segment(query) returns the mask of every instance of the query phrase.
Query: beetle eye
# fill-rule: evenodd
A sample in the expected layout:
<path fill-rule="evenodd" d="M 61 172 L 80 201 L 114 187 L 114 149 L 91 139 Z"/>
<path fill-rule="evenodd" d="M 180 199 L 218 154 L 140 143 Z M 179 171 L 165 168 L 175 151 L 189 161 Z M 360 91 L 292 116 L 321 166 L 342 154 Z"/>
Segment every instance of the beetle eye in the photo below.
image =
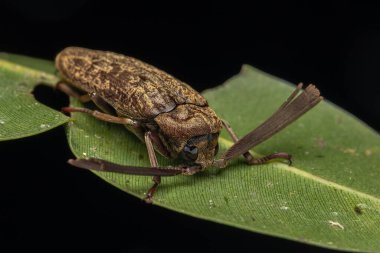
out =
<path fill-rule="evenodd" d="M 183 148 L 183 152 L 182 152 L 184 157 L 186 160 L 195 161 L 197 159 L 198 155 L 198 148 L 195 146 L 184 145 L 186 146 Z"/>

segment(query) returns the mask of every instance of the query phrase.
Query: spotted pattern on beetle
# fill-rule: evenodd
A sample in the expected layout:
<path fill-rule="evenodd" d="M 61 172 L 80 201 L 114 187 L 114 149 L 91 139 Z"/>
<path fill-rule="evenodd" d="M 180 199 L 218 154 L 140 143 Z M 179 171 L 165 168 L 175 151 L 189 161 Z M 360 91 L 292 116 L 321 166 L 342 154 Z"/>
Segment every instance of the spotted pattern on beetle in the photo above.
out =
<path fill-rule="evenodd" d="M 122 115 L 136 119 L 146 119 L 153 118 L 161 113 L 172 111 L 177 105 L 186 104 L 193 104 L 199 106 L 208 106 L 207 101 L 201 95 L 188 85 L 182 82 L 163 71 L 134 58 L 114 53 L 73 47 L 69 47 L 56 56 L 56 63 L 57 67 L 61 72 L 62 78 L 76 87 L 89 93 L 95 92 L 114 108 Z"/>

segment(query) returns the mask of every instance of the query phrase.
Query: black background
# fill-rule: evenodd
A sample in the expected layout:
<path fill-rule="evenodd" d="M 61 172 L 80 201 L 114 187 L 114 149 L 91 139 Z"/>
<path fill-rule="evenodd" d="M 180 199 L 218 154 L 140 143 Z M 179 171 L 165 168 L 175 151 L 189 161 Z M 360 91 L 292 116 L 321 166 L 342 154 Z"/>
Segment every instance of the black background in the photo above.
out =
<path fill-rule="evenodd" d="M 316 83 L 325 97 L 358 117 L 378 131 L 380 127 L 378 98 L 380 94 L 378 75 L 380 56 L 380 9 L 374 4 L 356 4 L 345 1 L 331 1 L 327 4 L 322 4 L 317 1 L 255 2 L 231 1 L 227 3 L 219 1 L 200 2 L 190 1 L 164 2 L 91 1 L 83 0 L 35 1 L 8 0 L 0 2 L 0 51 L 23 54 L 52 60 L 57 52 L 67 46 L 79 46 L 113 51 L 136 57 L 152 64 L 187 82 L 200 91 L 217 85 L 238 72 L 242 64 L 248 63 L 270 73 L 295 83 L 300 81 Z M 151 206 L 112 187 L 88 172 L 74 169 L 64 162 L 72 156 L 66 143 L 63 127 L 42 135 L 0 144 L 1 171 L 0 180 L 0 252 L 15 252 L 22 249 L 48 251 L 68 250 L 73 251 L 129 252 L 200 251 L 247 250 L 259 252 L 273 250 L 300 252 L 332 252 L 329 250 L 256 234 L 184 216 L 155 206 Z M 40 87 L 35 93 L 38 98 L 56 108 L 63 106 L 68 101 L 64 96 Z"/>

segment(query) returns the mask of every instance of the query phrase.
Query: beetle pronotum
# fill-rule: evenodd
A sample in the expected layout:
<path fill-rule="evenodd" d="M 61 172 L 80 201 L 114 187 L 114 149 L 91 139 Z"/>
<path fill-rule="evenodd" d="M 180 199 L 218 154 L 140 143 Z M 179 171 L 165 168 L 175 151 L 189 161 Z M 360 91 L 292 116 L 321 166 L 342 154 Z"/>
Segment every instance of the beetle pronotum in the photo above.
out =
<path fill-rule="evenodd" d="M 225 121 L 220 119 L 210 107 L 204 97 L 189 86 L 166 73 L 152 66 L 134 58 L 114 53 L 74 47 L 67 47 L 56 56 L 55 64 L 63 80 L 56 85 L 58 89 L 69 95 L 77 98 L 82 102 L 93 101 L 102 111 L 91 110 L 86 108 L 68 107 L 62 109 L 66 112 L 80 112 L 89 114 L 100 120 L 124 125 L 146 144 L 151 167 L 142 167 L 118 165 L 104 160 L 94 158 L 86 159 L 71 159 L 67 161 L 72 165 L 80 168 L 140 175 L 153 176 L 153 185 L 146 194 L 145 201 L 150 202 L 161 180 L 161 176 L 192 175 L 212 166 L 224 168 L 231 159 L 243 155 L 248 164 L 261 164 L 276 158 L 287 159 L 291 164 L 291 155 L 284 153 L 275 153 L 259 158 L 254 158 L 248 150 L 264 141 L 294 121 L 312 108 L 322 100 L 319 90 L 313 85 L 308 85 L 300 95 L 302 84 L 298 85 L 294 91 L 275 113 L 259 126 L 239 140 L 233 130 Z M 227 130 L 234 143 L 218 160 L 213 159 L 218 151 L 218 136 L 223 127 Z M 168 158 L 175 158 L 180 156 L 186 161 L 186 165 L 161 167 L 157 163 L 155 151 Z M 81 95 L 74 88 L 86 93 Z"/>

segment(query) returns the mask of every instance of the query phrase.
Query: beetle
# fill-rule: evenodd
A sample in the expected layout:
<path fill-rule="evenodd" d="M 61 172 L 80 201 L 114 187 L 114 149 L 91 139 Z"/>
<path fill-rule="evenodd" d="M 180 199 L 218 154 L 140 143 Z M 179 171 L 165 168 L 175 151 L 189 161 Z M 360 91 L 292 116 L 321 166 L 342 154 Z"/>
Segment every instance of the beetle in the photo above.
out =
<path fill-rule="evenodd" d="M 318 89 L 313 85 L 308 85 L 302 93 L 302 82 L 275 113 L 251 132 L 239 139 L 227 122 L 219 118 L 214 111 L 208 105 L 206 99 L 187 84 L 156 68 L 135 58 L 111 52 L 87 49 L 78 47 L 67 47 L 56 56 L 55 64 L 61 78 L 56 87 L 68 95 L 78 98 L 82 103 L 93 101 L 100 110 L 91 110 L 83 107 L 65 107 L 61 109 L 66 113 L 80 112 L 89 114 L 100 120 L 124 125 L 146 145 L 151 167 L 126 166 L 95 158 L 83 159 L 70 159 L 68 163 L 79 168 L 149 176 L 153 176 L 153 186 L 146 192 L 145 201 L 151 203 L 162 176 L 187 175 L 192 175 L 212 166 L 224 169 L 231 159 L 243 155 L 248 164 L 262 164 L 277 158 L 288 160 L 291 165 L 291 155 L 284 153 L 273 153 L 260 158 L 254 158 L 248 150 L 264 141 L 287 126 L 316 105 L 323 99 Z M 218 149 L 218 137 L 223 127 L 226 129 L 234 143 L 219 159 L 215 159 Z M 184 161 L 184 165 L 160 167 L 157 161 L 155 151 L 168 158 L 181 157 Z"/>

